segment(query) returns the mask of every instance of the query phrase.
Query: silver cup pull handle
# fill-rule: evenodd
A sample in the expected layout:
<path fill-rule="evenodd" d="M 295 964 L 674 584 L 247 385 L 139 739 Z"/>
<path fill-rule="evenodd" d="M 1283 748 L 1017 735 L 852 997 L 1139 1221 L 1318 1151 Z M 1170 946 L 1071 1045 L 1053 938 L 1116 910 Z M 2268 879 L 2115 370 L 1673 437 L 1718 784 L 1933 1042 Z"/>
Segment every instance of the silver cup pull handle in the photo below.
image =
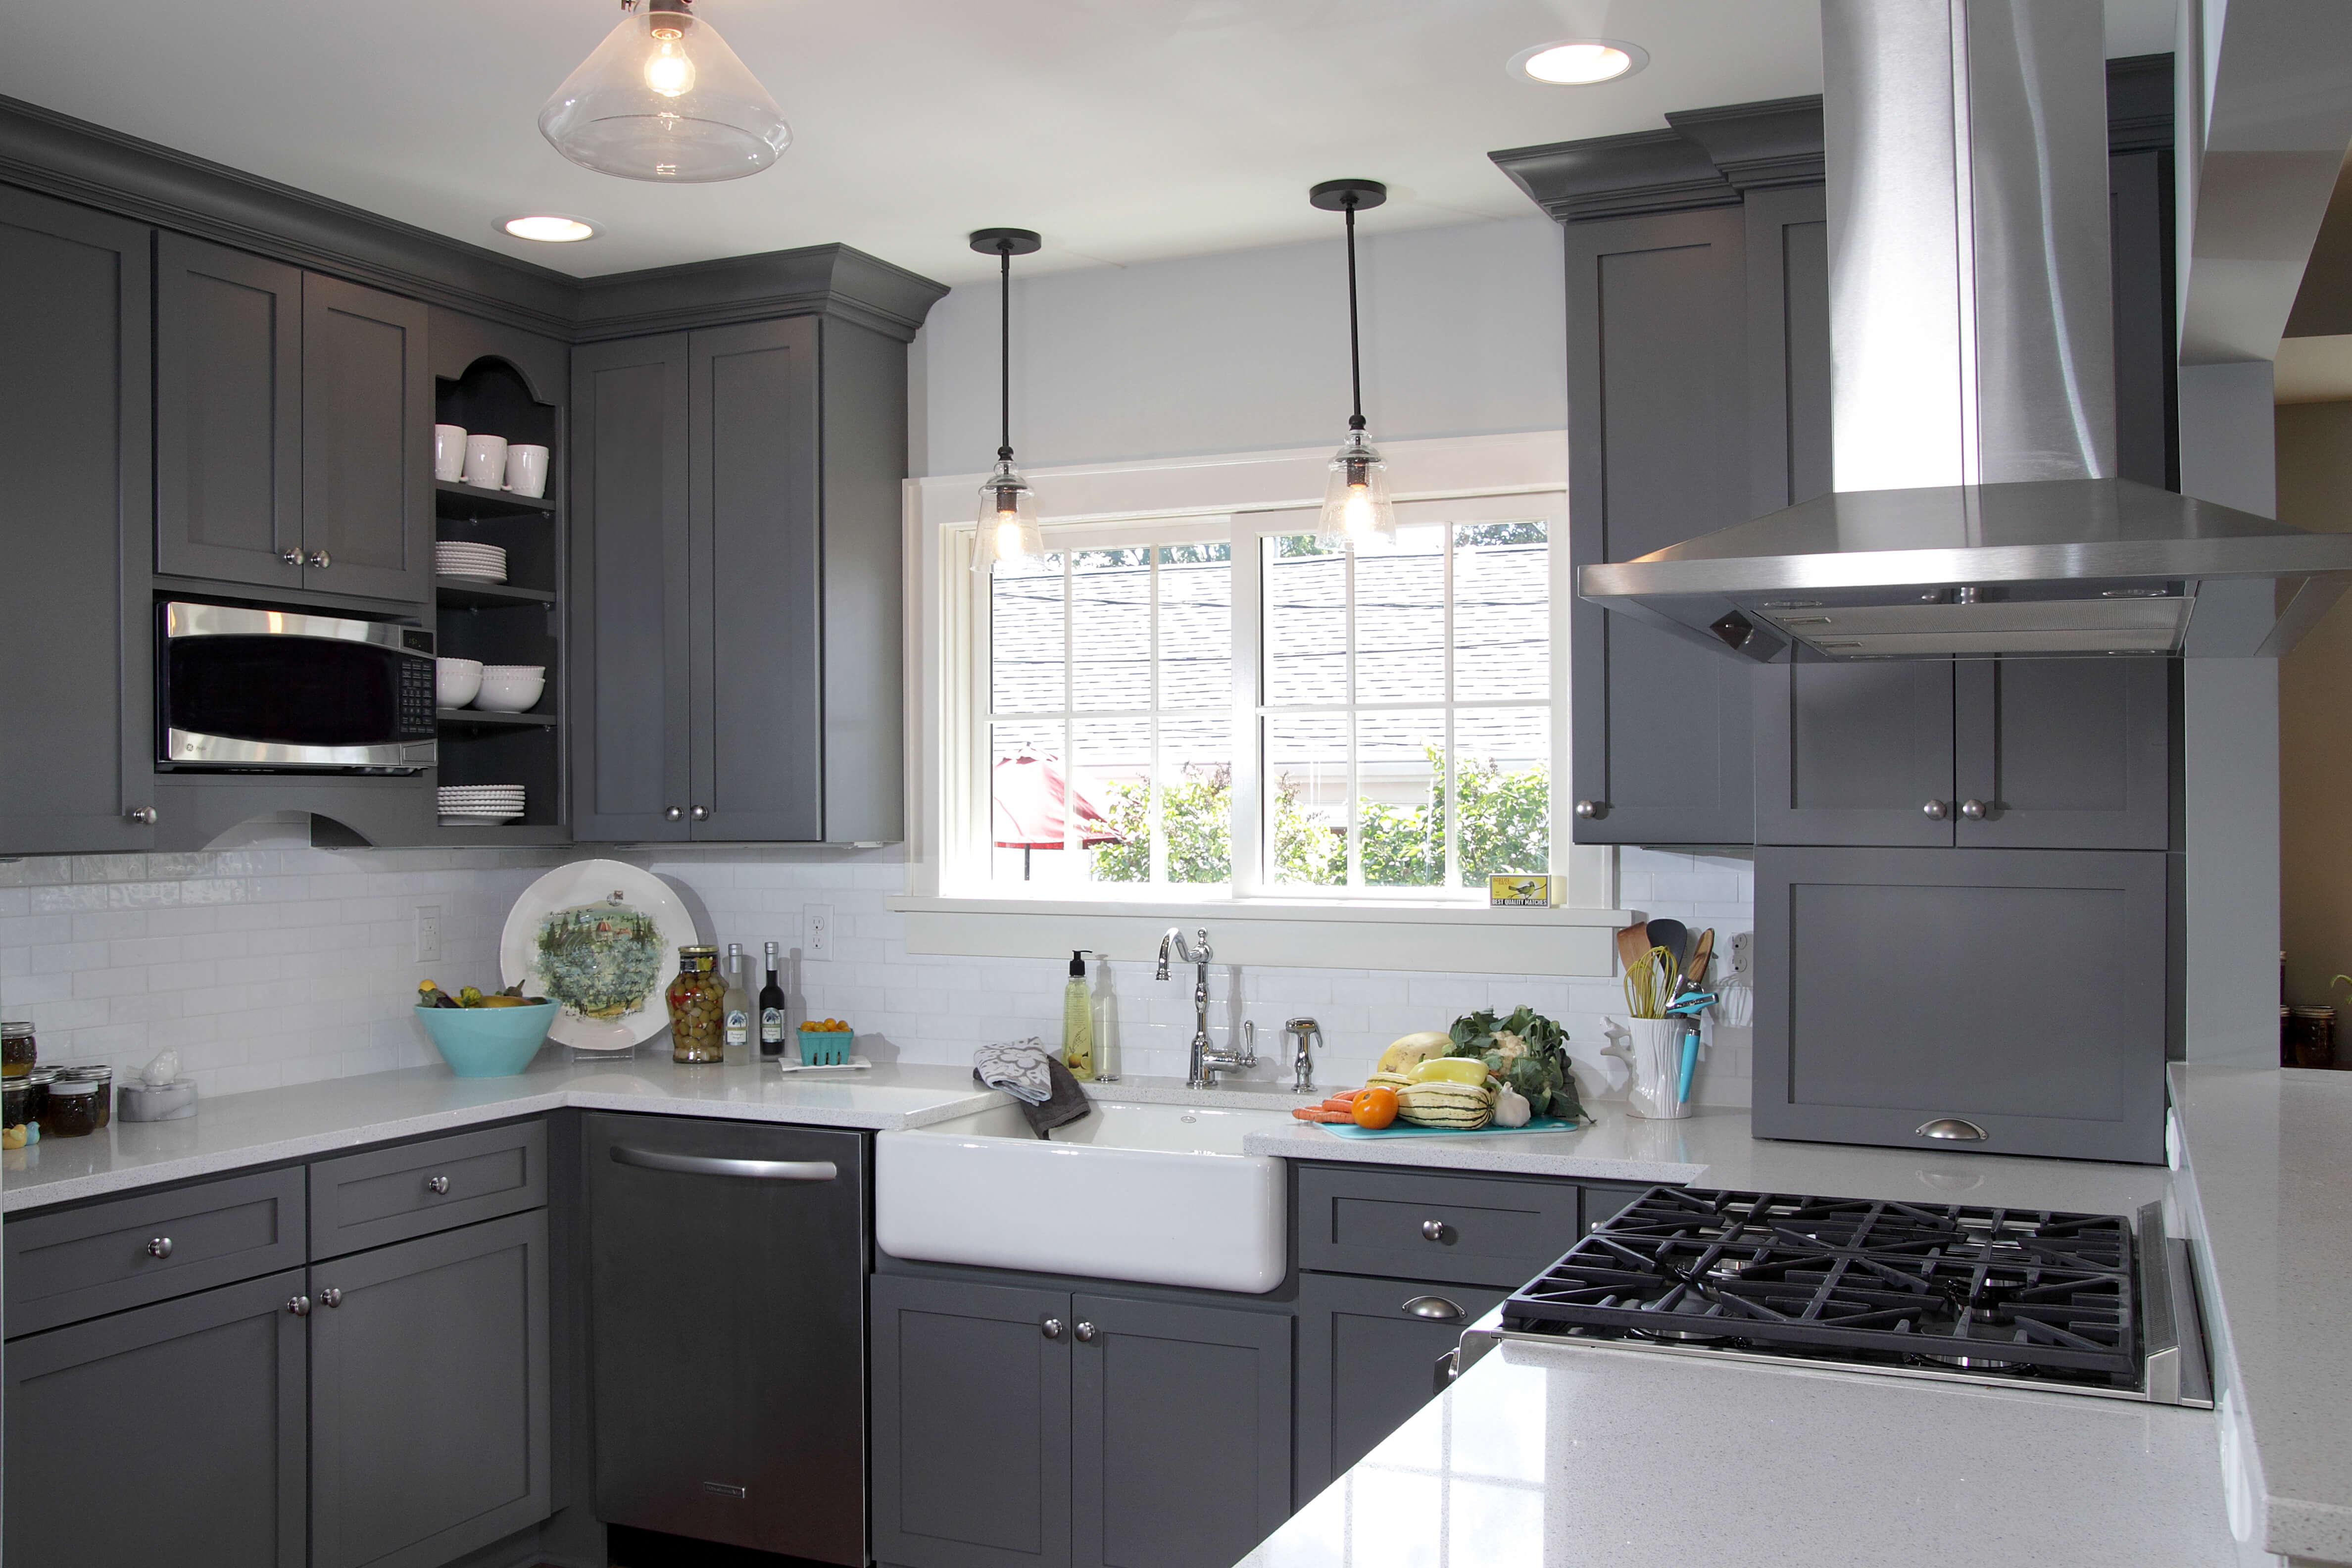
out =
<path fill-rule="evenodd" d="M 1982 1142 L 1988 1140 L 1989 1134 L 1980 1125 L 1961 1118 L 1938 1118 L 1921 1124 L 1916 1131 L 1916 1134 L 1933 1140 L 1950 1142 Z"/>
<path fill-rule="evenodd" d="M 1402 1310 L 1415 1318 L 1433 1321 L 1457 1321 L 1465 1315 L 1465 1310 L 1458 1303 L 1441 1296 L 1424 1295 L 1402 1302 Z"/>

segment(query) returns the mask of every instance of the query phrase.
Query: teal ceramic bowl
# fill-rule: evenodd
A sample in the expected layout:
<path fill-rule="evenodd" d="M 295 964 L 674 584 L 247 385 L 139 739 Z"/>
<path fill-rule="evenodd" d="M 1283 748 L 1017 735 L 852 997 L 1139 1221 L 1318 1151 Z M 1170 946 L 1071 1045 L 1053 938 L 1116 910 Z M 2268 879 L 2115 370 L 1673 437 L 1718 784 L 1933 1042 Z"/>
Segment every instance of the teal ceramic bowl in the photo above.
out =
<path fill-rule="evenodd" d="M 463 1078 L 493 1078 L 520 1074 L 536 1056 L 554 1021 L 559 1005 L 551 1001 L 533 1005 L 499 1008 L 416 1008 L 416 1013 L 436 1047 L 455 1075 Z"/>

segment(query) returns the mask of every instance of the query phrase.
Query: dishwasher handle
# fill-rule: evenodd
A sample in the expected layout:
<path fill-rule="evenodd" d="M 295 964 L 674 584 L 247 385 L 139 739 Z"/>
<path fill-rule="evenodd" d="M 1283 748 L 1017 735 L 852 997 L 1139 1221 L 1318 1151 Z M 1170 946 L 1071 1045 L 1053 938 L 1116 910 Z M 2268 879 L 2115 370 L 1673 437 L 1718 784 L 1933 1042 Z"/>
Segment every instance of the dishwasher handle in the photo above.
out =
<path fill-rule="evenodd" d="M 834 1181 L 840 1173 L 833 1161 L 781 1161 L 678 1154 L 614 1144 L 609 1153 L 614 1163 L 677 1173 L 812 1183 Z"/>

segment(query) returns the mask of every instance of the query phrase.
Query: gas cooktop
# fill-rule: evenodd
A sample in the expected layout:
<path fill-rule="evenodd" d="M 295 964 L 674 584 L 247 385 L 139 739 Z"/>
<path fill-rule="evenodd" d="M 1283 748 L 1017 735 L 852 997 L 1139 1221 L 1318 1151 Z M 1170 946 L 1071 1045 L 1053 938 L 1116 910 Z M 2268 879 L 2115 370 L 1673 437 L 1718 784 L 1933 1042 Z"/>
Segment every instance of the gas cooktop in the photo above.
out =
<path fill-rule="evenodd" d="M 2149 1205 L 2137 1217 L 1658 1187 L 1583 1237 L 1570 1252 L 1506 1301 L 1499 1314 L 1503 1334 L 2046 1388 L 2168 1403 L 2210 1403 L 2184 1244 L 2165 1238 L 2159 1205 Z"/>

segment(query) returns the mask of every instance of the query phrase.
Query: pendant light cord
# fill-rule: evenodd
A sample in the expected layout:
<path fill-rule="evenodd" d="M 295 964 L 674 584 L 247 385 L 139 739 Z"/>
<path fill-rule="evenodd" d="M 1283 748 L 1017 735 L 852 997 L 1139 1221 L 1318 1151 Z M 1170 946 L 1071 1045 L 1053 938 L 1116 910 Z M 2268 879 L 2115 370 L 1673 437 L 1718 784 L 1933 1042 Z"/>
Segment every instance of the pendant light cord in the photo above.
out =
<path fill-rule="evenodd" d="M 1012 241 L 1001 238 L 998 242 L 1001 266 L 1001 333 L 1000 349 L 1001 389 L 1001 443 L 998 454 L 1000 461 L 1009 461 L 1013 456 L 1009 431 L 1009 311 L 1010 266 L 1013 251 Z"/>
<path fill-rule="evenodd" d="M 1344 206 L 1349 285 L 1352 408 L 1349 427 L 1352 431 L 1363 431 L 1367 424 L 1361 406 L 1360 357 L 1358 319 L 1358 290 L 1355 237 L 1357 197 L 1351 191 L 1346 197 Z"/>

